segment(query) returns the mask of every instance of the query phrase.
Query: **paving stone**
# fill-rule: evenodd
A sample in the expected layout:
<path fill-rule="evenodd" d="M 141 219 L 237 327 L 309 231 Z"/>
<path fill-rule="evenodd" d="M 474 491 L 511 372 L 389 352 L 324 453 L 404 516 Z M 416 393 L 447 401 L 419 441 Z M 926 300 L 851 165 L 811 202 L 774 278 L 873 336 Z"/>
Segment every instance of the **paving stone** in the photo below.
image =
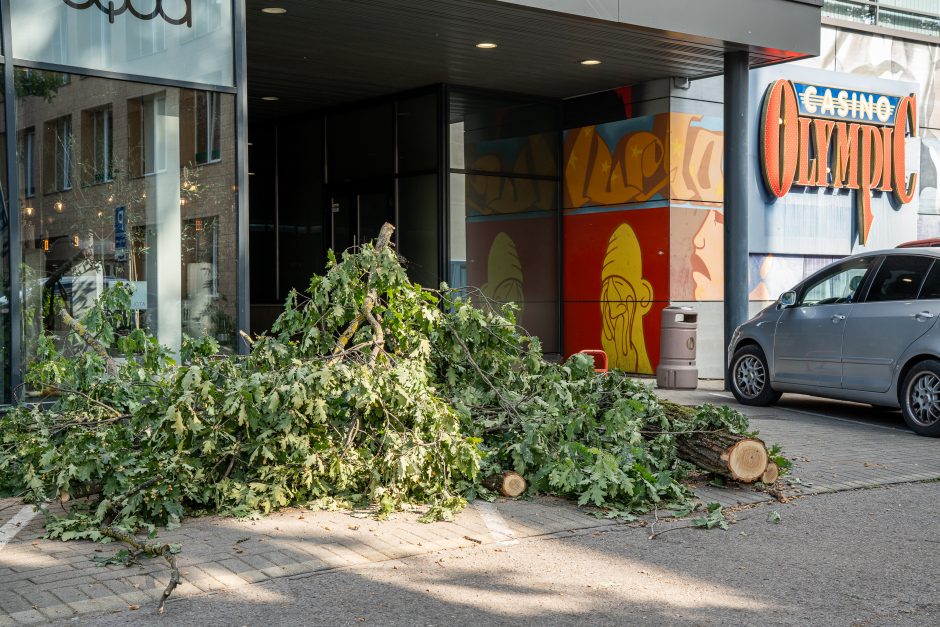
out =
<path fill-rule="evenodd" d="M 61 586 L 51 591 L 56 597 L 66 604 L 77 601 L 87 600 L 89 598 L 76 586 Z"/>
<path fill-rule="evenodd" d="M 28 610 L 32 608 L 34 602 L 28 600 L 19 594 L 11 590 L 3 590 L 0 594 L 0 610 L 7 614 L 11 614 Z"/>
<path fill-rule="evenodd" d="M 15 613 L 10 616 L 13 620 L 15 624 L 34 624 L 47 623 L 49 619 L 37 610 L 31 609 L 29 610 Z"/>

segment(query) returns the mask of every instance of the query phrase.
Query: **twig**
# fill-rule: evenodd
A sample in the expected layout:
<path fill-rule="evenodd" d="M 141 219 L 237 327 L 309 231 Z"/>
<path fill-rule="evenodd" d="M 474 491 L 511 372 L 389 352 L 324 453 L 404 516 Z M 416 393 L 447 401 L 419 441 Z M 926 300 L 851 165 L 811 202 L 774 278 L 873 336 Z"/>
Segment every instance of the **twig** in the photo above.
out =
<path fill-rule="evenodd" d="M 650 540 L 654 539 L 659 536 L 665 533 L 681 529 L 686 529 L 701 528 L 697 525 L 693 524 L 683 525 L 669 528 L 658 532 L 652 533 L 649 537 Z"/>
<path fill-rule="evenodd" d="M 170 580 L 161 597 L 157 612 L 159 614 L 163 614 L 165 610 L 165 602 L 180 583 L 180 573 L 172 546 L 168 544 L 159 545 L 155 544 L 148 544 L 140 542 L 130 535 L 119 531 L 109 526 L 104 526 L 100 530 L 103 535 L 124 543 L 136 550 L 138 555 L 143 554 L 153 557 L 160 556 L 169 564 L 171 571 Z"/>
<path fill-rule="evenodd" d="M 468 360 L 483 380 L 493 391 L 499 399 L 506 411 L 510 413 L 518 419 L 519 417 L 514 408 L 503 396 L 499 390 L 499 388 L 492 383 L 473 358 L 469 349 L 457 331 L 452 326 L 448 326 L 454 337 L 464 350 L 467 356 Z"/>
<path fill-rule="evenodd" d="M 123 416 L 123 414 L 115 408 L 100 401 L 81 391 L 69 388 L 65 388 L 53 385 L 48 385 L 46 389 L 52 389 L 67 394 L 76 394 L 93 403 L 113 413 L 116 417 Z"/>
<path fill-rule="evenodd" d="M 228 478 L 233 469 L 240 447 L 240 443 L 236 443 L 236 444 L 233 450 L 231 459 L 224 474 L 223 475 L 222 479 Z"/>

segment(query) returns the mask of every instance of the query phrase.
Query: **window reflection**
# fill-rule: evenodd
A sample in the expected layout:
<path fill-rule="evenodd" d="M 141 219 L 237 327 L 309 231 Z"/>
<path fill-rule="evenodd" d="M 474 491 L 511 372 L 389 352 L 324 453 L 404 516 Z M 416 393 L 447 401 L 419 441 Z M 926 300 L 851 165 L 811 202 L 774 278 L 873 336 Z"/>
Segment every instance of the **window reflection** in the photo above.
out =
<path fill-rule="evenodd" d="M 76 318 L 86 311 L 105 288 L 121 280 L 134 286 L 129 327 L 147 328 L 169 347 L 178 348 L 183 334 L 216 336 L 226 350 L 234 349 L 236 269 L 236 191 L 234 143 L 234 98 L 230 95 L 92 78 L 76 81 L 63 81 L 61 75 L 18 70 L 18 150 L 22 236 L 24 327 L 23 361 L 31 360 L 37 337 L 44 330 L 64 338 L 66 330 L 57 315 L 60 307 Z M 37 146 L 35 129 L 42 129 L 42 140 Z"/>

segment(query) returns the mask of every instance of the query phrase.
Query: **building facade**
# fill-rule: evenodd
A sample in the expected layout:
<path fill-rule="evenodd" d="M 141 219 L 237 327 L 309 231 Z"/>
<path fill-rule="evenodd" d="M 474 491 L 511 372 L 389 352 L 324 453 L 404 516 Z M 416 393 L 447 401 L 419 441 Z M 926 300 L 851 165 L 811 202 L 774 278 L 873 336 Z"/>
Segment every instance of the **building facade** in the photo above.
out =
<path fill-rule="evenodd" d="M 3 259 L 0 263 L 0 388 L 5 402 L 39 398 L 21 384 L 43 331 L 65 335 L 62 311 L 78 318 L 107 286 L 120 281 L 134 286 L 127 328 L 146 328 L 175 350 L 186 335 L 213 335 L 223 351 L 246 350 L 238 330 L 266 331 L 290 289 L 304 289 L 312 274 L 323 270 L 330 250 L 341 251 L 372 238 L 386 220 L 396 225 L 396 244 L 414 281 L 436 287 L 443 281 L 481 303 L 516 302 L 520 324 L 540 338 L 545 352 L 560 357 L 585 348 L 605 348 L 617 368 L 651 374 L 658 364 L 659 314 L 667 304 L 693 304 L 703 310 L 702 364 L 721 361 L 723 321 L 743 319 L 740 308 L 724 313 L 745 288 L 724 280 L 727 267 L 737 277 L 777 249 L 724 248 L 723 241 L 747 242 L 747 215 L 755 210 L 741 195 L 754 172 L 727 166 L 728 136 L 743 137 L 746 102 L 760 102 L 753 73 L 769 78 L 782 62 L 812 58 L 805 72 L 829 62 L 826 34 L 820 39 L 820 0 L 715 0 L 711 3 L 523 0 L 349 1 L 167 0 L 2 0 L 3 133 L 2 148 Z"/>

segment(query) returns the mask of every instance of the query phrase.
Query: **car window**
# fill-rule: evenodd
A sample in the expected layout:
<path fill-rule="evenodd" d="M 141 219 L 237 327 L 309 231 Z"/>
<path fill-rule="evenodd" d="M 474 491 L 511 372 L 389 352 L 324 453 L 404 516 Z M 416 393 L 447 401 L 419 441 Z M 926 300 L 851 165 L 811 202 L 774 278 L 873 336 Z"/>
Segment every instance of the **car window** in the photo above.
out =
<path fill-rule="evenodd" d="M 940 299 L 940 263 L 935 262 L 929 272 L 918 296 L 919 299 Z"/>
<path fill-rule="evenodd" d="M 803 288 L 802 295 L 797 304 L 799 306 L 811 306 L 851 302 L 857 298 L 858 290 L 862 287 L 866 273 L 876 257 L 861 257 L 844 262 L 818 276 Z"/>
<path fill-rule="evenodd" d="M 912 300 L 916 298 L 923 282 L 933 262 L 932 258 L 914 255 L 891 255 L 886 257 L 874 278 L 866 298 L 866 302 Z"/>

